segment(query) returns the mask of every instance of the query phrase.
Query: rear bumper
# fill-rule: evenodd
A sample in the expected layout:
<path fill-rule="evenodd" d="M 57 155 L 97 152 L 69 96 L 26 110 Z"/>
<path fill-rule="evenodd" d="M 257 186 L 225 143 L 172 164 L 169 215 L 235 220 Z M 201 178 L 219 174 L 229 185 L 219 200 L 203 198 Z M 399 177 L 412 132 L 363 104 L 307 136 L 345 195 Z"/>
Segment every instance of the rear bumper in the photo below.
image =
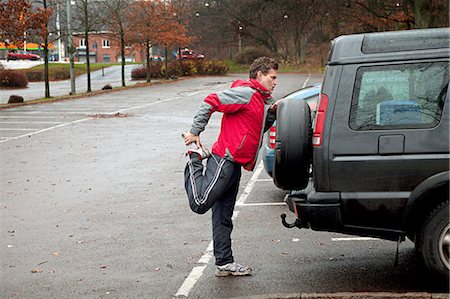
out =
<path fill-rule="evenodd" d="M 379 227 L 369 227 L 361 224 L 359 225 L 346 223 L 343 214 L 345 200 L 343 200 L 341 192 L 316 192 L 314 188 L 312 178 L 310 178 L 308 185 L 305 189 L 298 191 L 291 191 L 284 199 L 289 208 L 297 216 L 296 226 L 300 228 L 308 228 L 319 231 L 326 231 L 343 233 L 355 235 L 368 236 L 392 240 L 398 240 L 399 236 L 405 236 L 406 232 L 399 229 L 390 229 Z"/>

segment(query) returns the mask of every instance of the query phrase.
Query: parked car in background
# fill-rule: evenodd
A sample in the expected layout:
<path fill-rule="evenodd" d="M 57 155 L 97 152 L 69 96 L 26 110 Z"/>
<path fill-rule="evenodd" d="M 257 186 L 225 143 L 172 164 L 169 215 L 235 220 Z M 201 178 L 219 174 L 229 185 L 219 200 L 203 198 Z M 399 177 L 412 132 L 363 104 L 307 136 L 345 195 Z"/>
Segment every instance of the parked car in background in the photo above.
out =
<path fill-rule="evenodd" d="M 193 50 L 191 50 L 187 48 L 180 50 L 181 54 L 181 59 L 184 60 L 190 60 L 203 59 L 205 58 L 204 54 L 198 53 Z M 177 55 L 177 59 L 180 59 L 179 52 Z"/>
<path fill-rule="evenodd" d="M 24 51 L 17 51 L 15 52 L 8 52 L 7 55 L 7 60 L 39 60 L 40 58 L 40 56 L 39 55 Z"/>
<path fill-rule="evenodd" d="M 316 110 L 316 106 L 318 101 L 321 87 L 321 83 L 317 83 L 315 84 L 295 91 L 285 96 L 283 100 L 289 99 L 305 101 L 307 102 L 310 108 L 311 112 L 311 118 L 314 119 L 315 114 Z M 272 175 L 273 169 L 274 153 L 276 133 L 276 121 L 272 126 L 266 133 L 266 141 L 263 147 L 263 162 L 265 170 L 271 177 Z"/>
<path fill-rule="evenodd" d="M 150 58 L 151 61 L 156 62 L 161 62 L 165 59 L 159 55 L 152 55 Z"/>

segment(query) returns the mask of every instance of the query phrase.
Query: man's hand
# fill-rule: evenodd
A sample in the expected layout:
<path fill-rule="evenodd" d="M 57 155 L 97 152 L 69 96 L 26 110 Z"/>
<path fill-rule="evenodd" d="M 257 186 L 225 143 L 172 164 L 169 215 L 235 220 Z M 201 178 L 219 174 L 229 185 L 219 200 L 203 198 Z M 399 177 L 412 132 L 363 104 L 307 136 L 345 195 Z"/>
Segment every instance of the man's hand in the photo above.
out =
<path fill-rule="evenodd" d="M 277 100 L 274 104 L 270 106 L 269 110 L 272 111 L 276 111 L 278 107 L 282 100 Z"/>
<path fill-rule="evenodd" d="M 183 134 L 183 138 L 184 138 L 185 145 L 188 145 L 193 142 L 197 142 L 196 143 L 199 148 L 201 145 L 200 141 L 200 137 L 192 134 L 193 133 L 187 132 Z"/>

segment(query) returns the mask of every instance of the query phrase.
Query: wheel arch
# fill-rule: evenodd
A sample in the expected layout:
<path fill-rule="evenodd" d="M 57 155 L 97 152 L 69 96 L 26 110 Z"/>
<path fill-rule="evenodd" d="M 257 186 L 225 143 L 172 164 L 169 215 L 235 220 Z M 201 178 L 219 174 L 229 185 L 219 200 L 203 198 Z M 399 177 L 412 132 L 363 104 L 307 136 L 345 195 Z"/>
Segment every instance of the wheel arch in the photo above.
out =
<path fill-rule="evenodd" d="M 412 192 L 408 200 L 402 223 L 403 230 L 407 231 L 408 235 L 412 236 L 420 226 L 426 216 L 435 207 L 444 201 L 449 199 L 449 181 L 450 171 L 444 171 L 428 178 L 419 184 Z"/>

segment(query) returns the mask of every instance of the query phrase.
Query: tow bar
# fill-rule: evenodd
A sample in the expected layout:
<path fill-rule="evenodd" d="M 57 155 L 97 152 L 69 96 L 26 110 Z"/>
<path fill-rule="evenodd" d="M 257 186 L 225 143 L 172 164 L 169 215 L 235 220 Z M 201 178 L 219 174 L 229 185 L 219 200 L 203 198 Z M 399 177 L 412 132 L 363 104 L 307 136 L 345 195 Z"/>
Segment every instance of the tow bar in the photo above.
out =
<path fill-rule="evenodd" d="M 290 224 L 286 222 L 286 218 L 287 216 L 284 212 L 282 215 L 281 213 L 282 224 L 287 228 L 292 228 L 296 227 L 301 228 L 303 227 L 300 219 L 297 218 L 294 222 Z"/>

